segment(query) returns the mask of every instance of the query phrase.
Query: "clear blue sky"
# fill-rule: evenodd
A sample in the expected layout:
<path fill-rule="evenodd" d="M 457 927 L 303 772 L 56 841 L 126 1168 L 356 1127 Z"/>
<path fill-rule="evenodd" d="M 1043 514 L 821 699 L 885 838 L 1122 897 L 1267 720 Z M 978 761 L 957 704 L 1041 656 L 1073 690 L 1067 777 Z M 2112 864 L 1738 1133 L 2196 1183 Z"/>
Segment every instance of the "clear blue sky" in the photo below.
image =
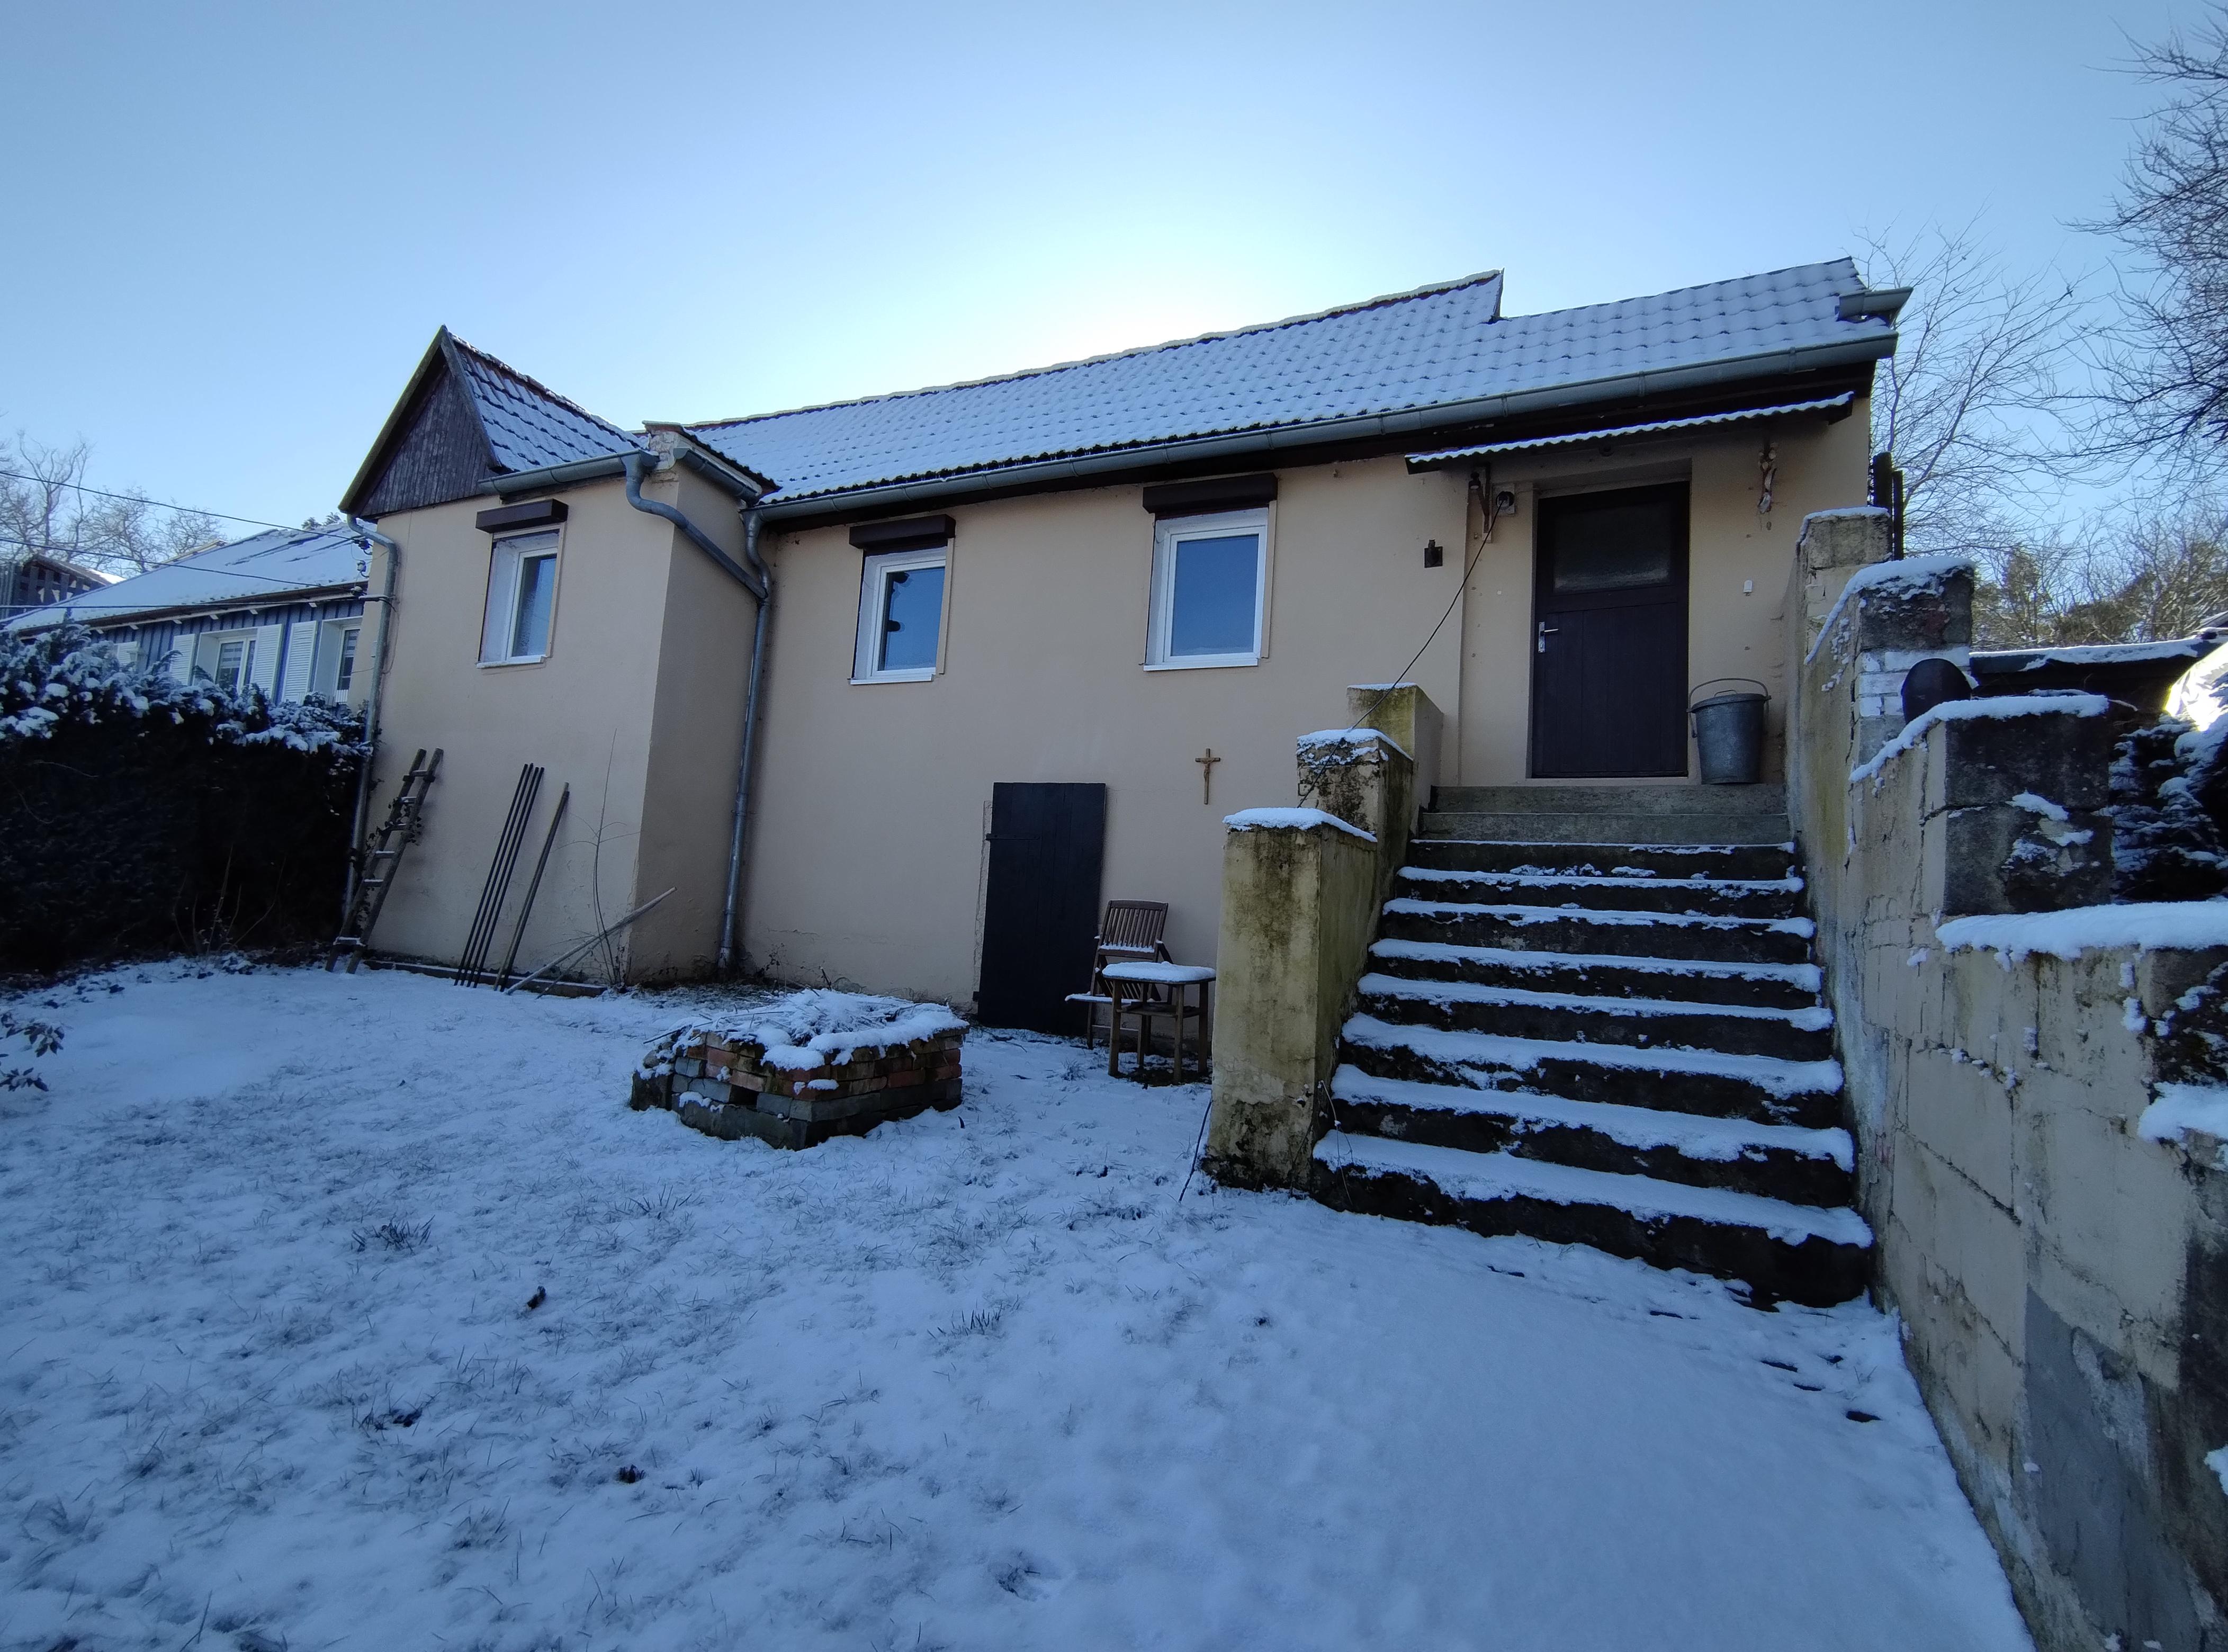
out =
<path fill-rule="evenodd" d="M 2097 267 L 2107 249 L 2065 226 L 2103 208 L 2153 90 L 2122 72 L 2128 45 L 2204 15 L 2186 0 L 1879 0 L 1872 5 L 1604 3 L 738 6 L 426 3 L 30 6 L 7 10 L 10 89 L 0 109 L 15 234 L 0 267 L 0 428 L 96 444 L 93 482 L 248 515 L 293 520 L 330 508 L 439 323 L 618 422 L 728 416 L 965 378 L 1301 312 L 1482 268 L 1504 267 L 1512 313 L 1613 298 L 1841 254 L 1861 232 L 1982 219 L 2015 266 Z"/>

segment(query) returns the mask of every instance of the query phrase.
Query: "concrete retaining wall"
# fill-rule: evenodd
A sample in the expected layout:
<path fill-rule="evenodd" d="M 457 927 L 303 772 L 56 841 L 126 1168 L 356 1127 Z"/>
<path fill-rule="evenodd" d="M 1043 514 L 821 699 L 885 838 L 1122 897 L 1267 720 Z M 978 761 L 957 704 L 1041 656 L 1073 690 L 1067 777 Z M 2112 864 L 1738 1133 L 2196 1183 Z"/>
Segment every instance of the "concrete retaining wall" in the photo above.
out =
<path fill-rule="evenodd" d="M 1908 1354 L 1968 1492 L 1998 1546 L 2039 1642 L 2048 1650 L 2228 1646 L 2228 1152 L 2214 1137 L 2145 1129 L 2145 1115 L 2165 1085 L 2228 1085 L 2228 906 L 2108 906 L 2110 820 L 2102 815 L 2112 726 L 2099 707 L 2071 703 L 2033 715 L 1967 715 L 1904 732 L 1895 691 L 1910 663 L 1930 654 L 1959 659 L 1969 631 L 1970 579 L 1941 571 L 1840 590 L 1885 539 L 1866 518 L 1840 518 L 1828 531 L 1852 555 L 1789 603 L 1801 635 L 1790 791 L 1848 1083 L 1864 1212 L 1878 1235 L 1879 1289 L 1901 1316 Z"/>

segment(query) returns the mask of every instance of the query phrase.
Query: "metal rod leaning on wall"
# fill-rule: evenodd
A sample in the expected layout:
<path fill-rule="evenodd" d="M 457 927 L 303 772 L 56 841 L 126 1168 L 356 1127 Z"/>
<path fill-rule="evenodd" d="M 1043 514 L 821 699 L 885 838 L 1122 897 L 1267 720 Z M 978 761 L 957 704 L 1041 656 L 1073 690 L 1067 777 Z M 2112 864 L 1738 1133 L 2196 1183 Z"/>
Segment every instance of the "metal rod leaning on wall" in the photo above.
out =
<path fill-rule="evenodd" d="M 456 979 L 458 984 L 471 984 L 483 970 L 487 955 L 491 948 L 504 900 L 543 773 L 541 767 L 529 763 L 522 767 L 459 964 Z"/>
<path fill-rule="evenodd" d="M 572 962 L 644 915 L 675 891 L 672 887 L 627 913 L 604 930 L 522 980 L 501 988 L 502 992 L 509 992 L 530 985 L 549 973 Z"/>
<path fill-rule="evenodd" d="M 562 820 L 569 800 L 569 783 L 561 790 L 525 894 L 506 955 L 497 977 L 499 986 L 507 983 L 514 969 L 522 938 Z"/>

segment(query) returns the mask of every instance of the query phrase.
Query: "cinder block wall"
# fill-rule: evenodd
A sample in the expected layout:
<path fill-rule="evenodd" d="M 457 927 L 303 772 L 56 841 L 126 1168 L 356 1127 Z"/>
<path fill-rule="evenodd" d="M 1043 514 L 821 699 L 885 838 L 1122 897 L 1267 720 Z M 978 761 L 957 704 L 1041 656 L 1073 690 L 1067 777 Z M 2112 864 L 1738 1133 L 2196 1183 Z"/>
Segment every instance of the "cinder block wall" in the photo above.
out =
<path fill-rule="evenodd" d="M 1847 572 L 1789 600 L 1802 634 L 1791 794 L 1848 1081 L 1864 1210 L 1878 1236 L 1879 1290 L 1902 1318 L 1907 1353 L 1969 1495 L 1996 1543 L 2037 1640 L 2048 1651 L 2228 1645 L 2228 1488 L 2206 1458 L 2228 1442 L 2228 1148 L 2207 1136 L 2146 1139 L 2142 1115 L 2166 1083 L 2228 1084 L 2228 947 L 2135 944 L 2127 937 L 2160 922 L 2097 902 L 2109 895 L 2110 819 L 2101 815 L 2112 733 L 2108 719 L 2076 712 L 1939 722 L 1905 743 L 1886 678 L 1929 652 L 1956 658 L 1969 631 L 1970 580 L 1940 574 L 1861 587 L 1828 617 Z M 2032 920 L 1972 916 L 2051 911 L 2058 935 L 2040 935 Z"/>

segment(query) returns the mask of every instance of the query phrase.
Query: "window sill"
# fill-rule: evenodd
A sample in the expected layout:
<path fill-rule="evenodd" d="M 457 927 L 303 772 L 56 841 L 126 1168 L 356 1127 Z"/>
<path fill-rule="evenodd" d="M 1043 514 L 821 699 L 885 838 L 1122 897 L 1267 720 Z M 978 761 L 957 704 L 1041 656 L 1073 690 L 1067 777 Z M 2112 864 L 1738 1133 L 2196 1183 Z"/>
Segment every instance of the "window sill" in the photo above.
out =
<path fill-rule="evenodd" d="M 1142 669 L 1148 671 L 1158 671 L 1254 667 L 1262 662 L 1258 655 L 1239 655 L 1206 656 L 1145 663 Z"/>
<path fill-rule="evenodd" d="M 919 669 L 879 673 L 865 676 L 855 676 L 848 680 L 852 686 L 870 686 L 882 684 L 931 682 L 938 675 L 935 667 Z"/>
<path fill-rule="evenodd" d="M 545 663 L 549 656 L 545 654 L 537 656 L 492 660 L 481 660 L 477 663 L 480 669 L 488 669 L 522 666 L 536 665 Z"/>

